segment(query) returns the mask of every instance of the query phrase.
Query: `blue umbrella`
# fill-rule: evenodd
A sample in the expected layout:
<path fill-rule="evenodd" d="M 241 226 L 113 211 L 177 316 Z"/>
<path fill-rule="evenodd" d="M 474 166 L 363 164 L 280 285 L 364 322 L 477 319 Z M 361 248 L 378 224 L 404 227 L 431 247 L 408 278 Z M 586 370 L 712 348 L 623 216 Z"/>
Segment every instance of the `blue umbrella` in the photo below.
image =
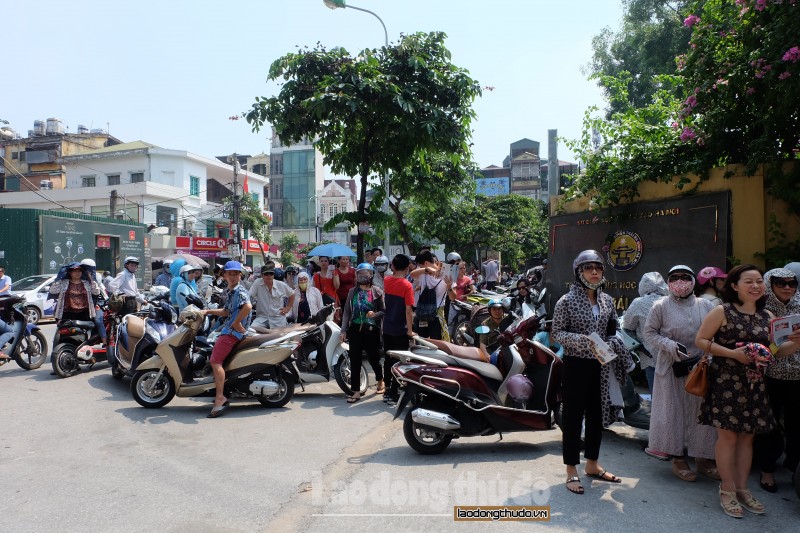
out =
<path fill-rule="evenodd" d="M 307 253 L 307 256 L 322 256 L 333 257 L 348 256 L 355 257 L 356 255 L 349 247 L 336 243 L 330 243 L 322 245 L 316 247 Z"/>

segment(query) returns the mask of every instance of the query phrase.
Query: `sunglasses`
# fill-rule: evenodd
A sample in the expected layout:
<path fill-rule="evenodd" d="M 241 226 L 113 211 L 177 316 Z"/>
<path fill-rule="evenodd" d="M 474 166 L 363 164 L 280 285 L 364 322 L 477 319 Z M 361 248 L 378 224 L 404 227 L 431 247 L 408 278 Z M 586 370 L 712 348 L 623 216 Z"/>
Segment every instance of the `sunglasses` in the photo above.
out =
<path fill-rule="evenodd" d="M 790 280 L 782 279 L 773 279 L 772 284 L 777 287 L 782 288 L 790 287 L 791 288 L 798 288 L 798 281 L 795 279 Z"/>
<path fill-rule="evenodd" d="M 669 282 L 676 281 L 692 281 L 692 277 L 689 275 L 676 275 L 672 276 L 669 276 L 668 280 Z"/>
<path fill-rule="evenodd" d="M 603 272 L 605 267 L 601 264 L 589 264 L 583 266 L 583 270 L 586 271 L 590 271 L 588 270 L 594 271 Z"/>

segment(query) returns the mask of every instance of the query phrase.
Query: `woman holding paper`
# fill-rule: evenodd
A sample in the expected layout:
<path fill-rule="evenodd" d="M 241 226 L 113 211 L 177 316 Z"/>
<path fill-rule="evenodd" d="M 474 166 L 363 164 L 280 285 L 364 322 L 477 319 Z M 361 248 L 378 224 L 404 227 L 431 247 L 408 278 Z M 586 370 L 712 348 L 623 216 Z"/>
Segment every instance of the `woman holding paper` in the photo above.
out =
<path fill-rule="evenodd" d="M 563 433 L 563 459 L 566 469 L 568 491 L 583 495 L 584 490 L 577 472 L 580 456 L 581 425 L 585 418 L 585 472 L 588 477 L 602 481 L 618 483 L 622 480 L 598 465 L 599 453 L 603 428 L 622 418 L 621 413 L 623 403 L 620 384 L 624 383 L 627 371 L 633 368 L 633 360 L 615 335 L 617 320 L 613 299 L 602 290 L 605 280 L 603 276 L 604 258 L 595 250 L 586 250 L 578 255 L 573 262 L 575 280 L 568 293 L 560 298 L 554 309 L 552 328 L 553 340 L 564 346 L 563 401 L 562 429 Z M 601 362 L 598 354 L 608 351 L 609 346 L 618 357 Z"/>
<path fill-rule="evenodd" d="M 693 346 L 695 336 L 704 318 L 714 306 L 711 301 L 694 296 L 693 289 L 697 279 L 689 266 L 678 265 L 670 269 L 667 279 L 669 295 L 655 302 L 647 318 L 644 330 L 644 343 L 651 348 L 655 363 L 655 371 L 649 433 L 649 449 L 662 451 L 672 456 L 672 472 L 683 481 L 694 482 L 698 476 L 690 468 L 684 453 L 687 449 L 690 457 L 696 458 L 697 471 L 713 479 L 720 480 L 719 475 L 713 463 L 716 434 L 713 428 L 697 423 L 701 399 L 687 393 L 684 389 L 691 362 L 685 362 L 691 358 L 702 355 L 703 351 Z"/>
<path fill-rule="evenodd" d="M 769 433 L 756 435 L 754 443 L 754 461 L 761 470 L 760 486 L 769 493 L 777 492 L 774 476 L 776 462 L 785 450 L 786 456 L 783 466 L 794 472 L 800 459 L 800 380 L 800 352 L 795 352 L 788 356 L 776 359 L 766 372 L 767 393 L 778 426 Z M 793 271 L 784 268 L 769 270 L 764 276 L 767 300 L 765 308 L 778 317 L 793 315 L 800 315 L 800 294 L 798 294 L 798 281 Z"/>
<path fill-rule="evenodd" d="M 770 344 L 769 332 L 770 320 L 775 316 L 766 309 L 765 283 L 761 272 L 756 266 L 746 264 L 735 267 L 729 271 L 722 293 L 724 304 L 711 310 L 702 323 L 695 340 L 695 346 L 713 355 L 709 368 L 708 392 L 702 403 L 700 423 L 716 428 L 718 437 L 715 452 L 717 467 L 722 480 L 719 490 L 720 504 L 727 515 L 737 518 L 742 518 L 743 508 L 755 514 L 765 514 L 764 505 L 754 498 L 747 488 L 747 482 L 751 468 L 754 434 L 770 432 L 775 422 L 767 396 L 762 367 L 754 364 L 757 354 L 748 351 L 746 343 Z M 798 335 L 794 335 L 775 352 L 776 357 L 787 357 L 800 347 L 796 342 Z"/>

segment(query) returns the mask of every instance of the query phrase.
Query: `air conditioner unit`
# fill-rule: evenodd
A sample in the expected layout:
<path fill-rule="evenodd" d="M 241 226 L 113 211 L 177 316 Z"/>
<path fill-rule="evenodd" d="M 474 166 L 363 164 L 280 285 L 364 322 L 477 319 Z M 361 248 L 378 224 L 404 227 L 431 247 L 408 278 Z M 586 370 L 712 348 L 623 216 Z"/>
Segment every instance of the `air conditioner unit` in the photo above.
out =
<path fill-rule="evenodd" d="M 52 181 L 48 180 L 41 180 L 39 186 L 40 190 L 51 190 L 53 189 L 53 185 Z"/>

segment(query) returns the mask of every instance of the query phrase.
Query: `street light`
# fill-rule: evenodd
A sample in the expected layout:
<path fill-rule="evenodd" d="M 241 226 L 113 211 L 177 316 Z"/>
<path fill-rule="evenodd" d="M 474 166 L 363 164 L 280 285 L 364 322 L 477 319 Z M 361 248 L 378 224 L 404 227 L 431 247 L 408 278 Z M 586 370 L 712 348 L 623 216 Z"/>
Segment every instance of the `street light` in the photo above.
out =
<path fill-rule="evenodd" d="M 322 0 L 325 6 L 333 10 L 341 8 L 348 8 L 368 13 L 374 16 L 381 24 L 383 28 L 385 36 L 385 46 L 389 47 L 388 33 L 385 25 L 381 18 L 375 13 L 369 10 L 350 5 L 347 5 L 345 0 Z M 385 197 L 383 209 L 387 216 L 391 215 L 389 208 L 389 180 L 387 175 L 386 177 L 385 190 Z M 384 234 L 384 250 L 386 254 L 389 254 L 390 239 L 388 225 Z"/>
<path fill-rule="evenodd" d="M 308 198 L 309 207 L 308 212 L 308 222 L 309 238 L 309 242 L 315 242 L 317 242 L 316 227 L 316 202 L 317 196 L 315 195 Z M 310 204 L 314 200 L 314 214 L 313 218 L 315 226 L 314 227 L 315 231 L 314 232 L 314 237 L 313 241 L 310 239 L 311 233 L 311 228 L 312 220 Z"/>

